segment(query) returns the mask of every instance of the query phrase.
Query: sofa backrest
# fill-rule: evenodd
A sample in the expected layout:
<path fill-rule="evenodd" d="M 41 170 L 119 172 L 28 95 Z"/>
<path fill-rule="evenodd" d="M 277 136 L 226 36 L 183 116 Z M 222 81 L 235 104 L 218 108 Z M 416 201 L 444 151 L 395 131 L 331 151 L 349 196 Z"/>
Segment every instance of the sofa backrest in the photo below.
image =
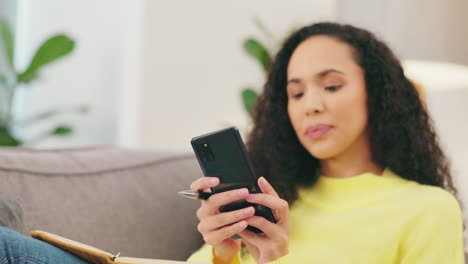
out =
<path fill-rule="evenodd" d="M 24 226 L 23 233 L 28 234 L 32 230 L 41 230 L 53 233 L 97 247 L 114 254 L 120 252 L 122 256 L 184 260 L 195 250 L 202 245 L 202 239 L 196 228 L 198 221 L 195 214 L 200 202 L 178 197 L 177 192 L 189 188 L 191 182 L 195 179 L 203 176 L 193 153 L 178 153 L 105 147 L 52 150 L 41 150 L 1 147 L 0 152 L 0 194 L 19 200 L 24 210 Z"/>

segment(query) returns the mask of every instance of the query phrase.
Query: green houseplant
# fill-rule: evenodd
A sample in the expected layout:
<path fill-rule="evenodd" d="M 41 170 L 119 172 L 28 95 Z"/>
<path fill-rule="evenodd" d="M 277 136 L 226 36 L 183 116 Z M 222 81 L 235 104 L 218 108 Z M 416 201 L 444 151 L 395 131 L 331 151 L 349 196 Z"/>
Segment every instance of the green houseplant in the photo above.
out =
<path fill-rule="evenodd" d="M 243 41 L 243 48 L 247 54 L 257 62 L 261 67 L 265 75 L 267 74 L 272 61 L 272 58 L 266 46 L 257 39 L 253 37 L 249 37 Z M 258 92 L 254 88 L 250 87 L 244 87 L 241 93 L 241 97 L 245 111 L 248 113 L 251 118 L 253 118 L 253 108 L 258 98 Z M 253 22 L 266 37 L 271 41 L 276 43 L 277 41 L 273 34 L 271 32 L 257 17 L 253 17 Z"/>
<path fill-rule="evenodd" d="M 29 65 L 25 70 L 19 72 L 15 65 L 14 56 L 15 43 L 11 28 L 5 20 L 0 17 L 0 40 L 6 55 L 7 70 L 0 73 L 0 145 L 9 146 L 31 145 L 51 136 L 62 136 L 72 133 L 72 127 L 65 124 L 56 125 L 52 128 L 30 139 L 20 138 L 15 131 L 22 131 L 32 124 L 56 116 L 65 112 L 87 112 L 87 106 L 74 107 L 67 109 L 52 109 L 32 116 L 23 120 L 18 120 L 15 116 L 15 97 L 19 89 L 27 89 L 29 84 L 35 80 L 39 75 L 40 70 L 45 66 L 71 53 L 75 46 L 75 41 L 64 34 L 60 34 L 52 36 L 42 43 L 33 56 Z"/>

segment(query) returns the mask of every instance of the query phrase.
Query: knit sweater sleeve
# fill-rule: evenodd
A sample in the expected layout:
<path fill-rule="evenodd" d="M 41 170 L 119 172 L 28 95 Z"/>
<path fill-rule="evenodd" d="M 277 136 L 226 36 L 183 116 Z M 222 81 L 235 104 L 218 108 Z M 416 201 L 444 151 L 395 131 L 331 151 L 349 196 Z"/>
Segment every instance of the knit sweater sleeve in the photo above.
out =
<path fill-rule="evenodd" d="M 420 208 L 408 225 L 402 232 L 402 241 L 400 249 L 401 264 L 434 264 L 439 263 L 464 264 L 463 235 L 463 221 L 460 207 L 457 200 L 447 191 L 440 189 L 432 189 L 431 194 L 425 197 L 430 197 L 426 205 L 422 204 Z"/>
<path fill-rule="evenodd" d="M 208 244 L 205 243 L 202 247 L 195 252 L 188 258 L 187 262 L 200 263 L 212 263 L 216 264 L 217 263 L 214 258 L 213 251 L 213 247 Z M 232 264 L 242 264 L 240 256 L 240 252 L 234 259 L 231 263 Z"/>
<path fill-rule="evenodd" d="M 217 263 L 213 257 L 213 248 L 209 245 L 208 244 L 204 244 L 201 248 L 192 254 L 187 261 L 188 262 L 199 263 L 212 263 L 216 264 Z M 246 261 L 242 261 L 242 260 L 239 253 L 234 259 L 231 263 L 232 264 L 246 264 L 253 263 L 255 262 L 253 258 L 249 255 L 248 259 Z M 286 255 L 272 262 L 269 263 L 271 264 L 279 264 L 290 263 L 289 260 L 289 255 Z"/>

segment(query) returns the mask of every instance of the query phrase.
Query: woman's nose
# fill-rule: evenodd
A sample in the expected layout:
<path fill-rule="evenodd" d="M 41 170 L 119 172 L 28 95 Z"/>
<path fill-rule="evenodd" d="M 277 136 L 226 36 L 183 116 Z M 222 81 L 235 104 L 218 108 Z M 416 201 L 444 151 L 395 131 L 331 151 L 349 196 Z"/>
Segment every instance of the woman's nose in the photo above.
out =
<path fill-rule="evenodd" d="M 305 106 L 305 112 L 307 116 L 320 113 L 324 111 L 324 106 L 323 99 L 319 93 L 315 93 L 309 92 L 305 97 L 305 103 L 304 108 Z"/>

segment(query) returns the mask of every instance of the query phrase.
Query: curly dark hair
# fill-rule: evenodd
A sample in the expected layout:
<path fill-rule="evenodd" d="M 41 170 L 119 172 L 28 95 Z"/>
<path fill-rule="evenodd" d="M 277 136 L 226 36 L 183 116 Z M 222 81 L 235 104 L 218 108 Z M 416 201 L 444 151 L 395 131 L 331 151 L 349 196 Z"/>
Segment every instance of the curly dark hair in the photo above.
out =
<path fill-rule="evenodd" d="M 263 91 L 254 107 L 254 125 L 247 138 L 246 146 L 257 174 L 265 177 L 273 186 L 280 196 L 291 204 L 298 198 L 298 187 L 313 185 L 318 178 L 320 164 L 318 159 L 309 153 L 301 144 L 292 126 L 287 111 L 287 67 L 292 53 L 301 42 L 315 35 L 325 35 L 347 44 L 352 48 L 355 61 L 364 70 L 366 85 L 369 138 L 372 158 L 373 162 L 384 168 L 388 168 L 403 178 L 423 184 L 441 187 L 453 194 L 462 205 L 452 179 L 449 162 L 442 150 L 431 119 L 413 83 L 406 77 L 399 61 L 389 47 L 368 31 L 345 24 L 322 22 L 303 27 L 291 34 L 285 41 L 271 64 Z"/>

